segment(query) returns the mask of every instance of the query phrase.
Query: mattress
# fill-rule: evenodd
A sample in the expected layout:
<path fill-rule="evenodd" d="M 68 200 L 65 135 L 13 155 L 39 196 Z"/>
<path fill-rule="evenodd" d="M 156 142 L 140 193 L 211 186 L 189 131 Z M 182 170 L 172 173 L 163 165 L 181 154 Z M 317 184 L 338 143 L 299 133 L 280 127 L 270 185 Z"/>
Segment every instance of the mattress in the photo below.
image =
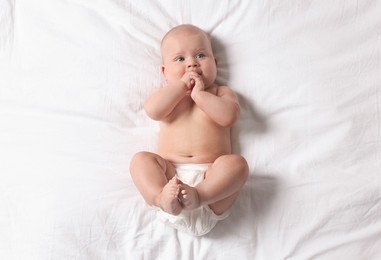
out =
<path fill-rule="evenodd" d="M 294 260 L 317 259 L 381 259 L 381 0 L 316 1 L 246 0 L 196 1 L 60 0 L 0 0 L 0 259 L 177 259 L 207 259 Z M 155 151 L 158 135 L 158 124 L 147 117 L 143 108 L 144 101 L 151 92 L 163 84 L 159 43 L 166 31 L 179 24 L 194 24 L 209 33 L 218 62 L 218 83 L 230 86 L 238 95 L 241 106 L 241 116 L 232 130 L 233 151 L 247 158 L 250 170 L 249 177 L 228 218 L 222 221 L 209 233 L 200 237 L 193 237 L 163 225 L 143 199 L 132 182 L 129 172 L 129 160 L 138 151 Z"/>

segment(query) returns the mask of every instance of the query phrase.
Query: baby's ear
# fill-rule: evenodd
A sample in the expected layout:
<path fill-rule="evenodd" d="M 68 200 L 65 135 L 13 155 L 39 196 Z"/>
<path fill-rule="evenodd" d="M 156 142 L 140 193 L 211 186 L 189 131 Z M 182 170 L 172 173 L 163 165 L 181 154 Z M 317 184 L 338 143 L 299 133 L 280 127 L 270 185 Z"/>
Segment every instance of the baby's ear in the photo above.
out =
<path fill-rule="evenodd" d="M 216 58 L 215 57 L 215 62 L 216 66 L 218 66 L 218 62 Z"/>
<path fill-rule="evenodd" d="M 166 80 L 165 71 L 165 65 L 161 65 L 161 72 L 165 80 Z"/>

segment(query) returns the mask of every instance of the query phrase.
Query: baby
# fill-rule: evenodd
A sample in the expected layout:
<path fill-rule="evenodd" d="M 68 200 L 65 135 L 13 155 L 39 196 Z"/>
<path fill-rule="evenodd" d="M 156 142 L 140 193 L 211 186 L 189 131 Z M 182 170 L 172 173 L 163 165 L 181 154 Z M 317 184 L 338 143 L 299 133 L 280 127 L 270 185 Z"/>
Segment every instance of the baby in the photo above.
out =
<path fill-rule="evenodd" d="M 232 205 L 236 199 L 248 176 L 248 166 L 246 160 L 240 155 L 232 154 L 230 130 L 240 115 L 240 108 L 237 96 L 228 86 L 217 86 L 215 82 L 217 71 L 217 62 L 214 56 L 210 40 L 207 34 L 199 28 L 192 25 L 180 25 L 170 30 L 163 38 L 161 44 L 161 50 L 163 62 L 161 69 L 166 85 L 155 92 L 148 98 L 145 104 L 145 110 L 148 116 L 154 120 L 160 121 L 160 131 L 158 149 L 157 153 L 139 152 L 132 158 L 130 168 L 132 179 L 147 203 L 160 209 L 158 213 L 161 220 L 180 230 L 196 235 L 202 235 L 210 231 L 218 221 L 226 218 Z"/>

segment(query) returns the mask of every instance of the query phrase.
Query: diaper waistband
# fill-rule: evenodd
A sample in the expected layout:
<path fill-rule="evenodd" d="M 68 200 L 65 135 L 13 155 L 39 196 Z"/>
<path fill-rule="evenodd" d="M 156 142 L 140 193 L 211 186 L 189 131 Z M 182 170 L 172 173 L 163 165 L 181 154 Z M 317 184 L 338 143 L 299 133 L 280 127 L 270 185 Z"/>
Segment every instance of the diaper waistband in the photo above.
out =
<path fill-rule="evenodd" d="M 208 168 L 210 164 L 173 164 L 176 170 L 190 170 L 195 171 L 193 170 L 200 171 L 206 171 Z"/>

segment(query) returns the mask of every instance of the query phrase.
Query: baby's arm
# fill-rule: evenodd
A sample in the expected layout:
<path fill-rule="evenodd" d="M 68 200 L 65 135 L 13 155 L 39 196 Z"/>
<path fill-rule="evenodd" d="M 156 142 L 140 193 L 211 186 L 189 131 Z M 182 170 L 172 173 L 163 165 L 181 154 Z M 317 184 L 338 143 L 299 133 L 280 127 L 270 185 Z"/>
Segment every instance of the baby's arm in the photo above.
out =
<path fill-rule="evenodd" d="M 177 81 L 172 83 L 165 87 L 161 88 L 152 94 L 146 101 L 144 107 L 147 114 L 152 119 L 160 121 L 169 115 L 173 110 L 179 102 L 188 92 L 188 88 L 185 83 L 181 81 Z"/>
<path fill-rule="evenodd" d="M 240 112 L 240 108 L 238 98 L 234 92 L 229 88 L 225 86 L 221 86 L 217 88 L 217 96 L 196 86 L 200 83 L 202 83 L 202 79 L 195 79 L 196 83 L 191 95 L 193 99 L 199 108 L 205 112 L 210 118 L 218 124 L 224 127 L 231 127 L 235 123 L 239 116 Z"/>

